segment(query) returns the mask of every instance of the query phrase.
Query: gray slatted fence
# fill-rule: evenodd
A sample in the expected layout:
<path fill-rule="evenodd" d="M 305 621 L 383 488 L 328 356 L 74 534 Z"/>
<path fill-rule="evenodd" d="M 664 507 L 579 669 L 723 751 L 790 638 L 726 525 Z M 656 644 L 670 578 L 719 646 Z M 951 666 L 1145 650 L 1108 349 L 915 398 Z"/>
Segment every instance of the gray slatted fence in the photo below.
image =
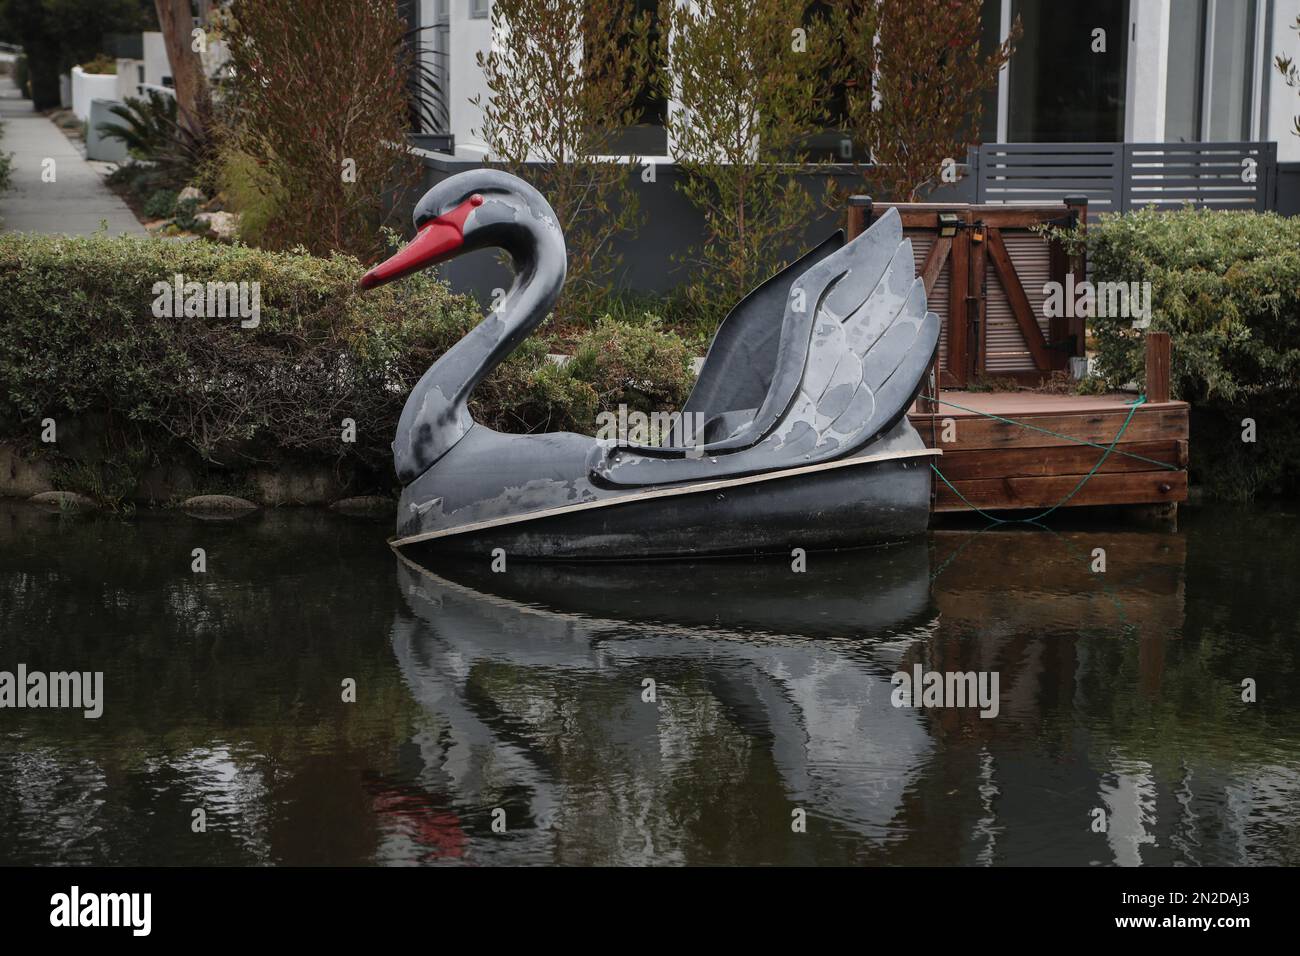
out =
<path fill-rule="evenodd" d="M 986 144 L 972 148 L 968 159 L 976 180 L 976 203 L 1054 203 L 1073 193 L 1088 196 L 1090 219 L 1103 212 L 1123 212 L 1151 205 L 1163 209 L 1176 209 L 1187 203 L 1199 208 L 1268 210 L 1276 208 L 1277 171 L 1277 145 L 1271 142 L 1226 142 L 1218 143 L 1128 143 Z"/>

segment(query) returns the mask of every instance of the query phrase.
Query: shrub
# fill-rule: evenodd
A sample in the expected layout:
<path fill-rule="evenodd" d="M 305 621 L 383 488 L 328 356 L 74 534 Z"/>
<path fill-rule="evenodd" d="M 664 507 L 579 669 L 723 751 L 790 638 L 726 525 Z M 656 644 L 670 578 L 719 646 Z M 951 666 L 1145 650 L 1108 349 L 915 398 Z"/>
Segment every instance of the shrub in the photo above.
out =
<path fill-rule="evenodd" d="M 115 75 L 117 71 L 116 59 L 105 54 L 97 54 L 93 58 L 86 60 L 79 64 L 85 73 L 103 75 L 108 74 Z"/>
<path fill-rule="evenodd" d="M 239 238 L 246 243 L 260 247 L 267 244 L 267 231 L 277 220 L 278 210 L 285 201 L 278 184 L 268 170 L 247 153 L 225 143 L 221 148 L 215 171 L 216 186 L 228 207 L 239 212 Z"/>
<path fill-rule="evenodd" d="M 657 74 L 663 95 L 681 102 L 667 117 L 669 136 L 684 176 L 678 188 L 704 216 L 703 240 L 686 254 L 695 274 L 686 295 L 697 316 L 720 320 L 719 307 L 727 308 L 784 265 L 783 250 L 800 234 L 813 207 L 813 199 L 794 174 L 807 159 L 801 144 L 820 129 L 826 57 L 833 47 L 821 17 L 804 26 L 803 5 L 776 0 L 703 0 L 694 4 L 664 5 L 666 21 L 661 27 L 665 67 Z M 796 30 L 808 30 L 806 50 L 791 42 Z"/>
<path fill-rule="evenodd" d="M 12 170 L 12 154 L 6 153 L 0 150 L 0 193 L 8 188 L 11 182 Z M 0 122 L 0 141 L 3 141 L 4 131 L 4 126 Z"/>
<path fill-rule="evenodd" d="M 616 135 L 638 121 L 637 99 L 648 81 L 651 51 L 648 14 L 635 15 L 630 5 L 585 3 L 581 0 L 497 0 L 492 7 L 493 26 L 499 39 L 488 54 L 478 53 L 477 63 L 484 72 L 487 95 L 473 99 L 483 110 L 482 136 L 489 148 L 489 159 L 530 182 L 547 197 L 565 231 L 569 276 L 555 313 L 562 318 L 589 323 L 601 299 L 607 295 L 622 258 L 614 249 L 614 238 L 635 231 L 642 219 L 629 179 L 636 167 L 600 159 L 619 151 Z"/>
<path fill-rule="evenodd" d="M 367 257 L 381 251 L 380 227 L 394 200 L 417 182 L 421 166 L 405 147 L 410 121 L 407 82 L 410 52 L 405 25 L 393 3 L 375 0 L 235 0 L 226 32 L 232 74 L 223 106 L 226 146 L 253 158 L 278 194 L 258 238 L 264 248 L 285 249 L 301 246 L 318 255 L 339 251 Z M 306 29 L 305 24 L 329 24 L 329 29 Z"/>
<path fill-rule="evenodd" d="M 177 201 L 174 205 L 171 222 L 182 231 L 203 234 L 209 232 L 209 225 L 198 218 L 200 201 L 194 198 L 189 198 Z"/>
<path fill-rule="evenodd" d="M 1217 496 L 1238 497 L 1295 487 L 1300 467 L 1300 319 L 1300 220 L 1267 213 L 1188 210 L 1173 212 L 1140 211 L 1120 216 L 1105 216 L 1088 231 L 1088 251 L 1095 281 L 1151 282 L 1152 328 L 1172 333 L 1172 394 L 1193 403 L 1200 427 L 1191 446 L 1193 470 Z M 1143 333 L 1122 318 L 1091 318 L 1088 323 L 1096 344 L 1098 373 L 1113 387 L 1144 379 Z M 1253 444 L 1240 441 L 1241 418 L 1256 418 L 1260 438 Z"/>
<path fill-rule="evenodd" d="M 1005 40 L 985 55 L 980 50 L 982 0 L 884 0 L 878 3 L 836 5 L 831 21 L 844 47 L 839 68 L 850 83 L 846 84 L 846 124 L 859 151 L 871 156 L 874 162 L 862 169 L 868 192 L 879 198 L 916 201 L 919 193 L 937 182 L 944 159 L 963 160 L 967 144 L 976 140 L 985 92 L 997 87 L 999 71 L 1007 64 L 1021 32 L 1018 18 Z"/>
<path fill-rule="evenodd" d="M 38 447 L 42 418 L 53 417 L 60 428 L 82 417 L 96 417 L 108 457 L 137 471 L 152 462 L 176 459 L 196 462 L 214 472 L 296 461 L 330 462 L 353 468 L 380 488 L 392 484 L 390 443 L 406 395 L 426 368 L 479 320 L 469 300 L 452 294 L 429 273 L 362 294 L 356 288 L 363 268 L 349 256 L 322 258 L 233 246 L 154 239 L 7 234 L 0 236 L 0 439 Z M 594 430 L 596 412 L 622 401 L 649 412 L 682 401 L 688 388 L 687 349 L 679 338 L 647 324 L 636 327 L 608 320 L 578 343 L 578 358 L 561 369 L 546 358 L 552 343 L 533 335 L 475 391 L 471 404 L 479 421 L 501 430 Z M 186 281 L 260 282 L 260 325 L 244 330 L 238 318 L 166 318 L 153 315 L 153 285 L 180 273 Z M 357 442 L 339 440 L 344 417 L 356 421 Z M 113 473 L 118 492 L 129 481 Z"/>
<path fill-rule="evenodd" d="M 1176 396 L 1192 401 L 1245 402 L 1295 396 L 1300 368 L 1300 220 L 1279 215 L 1190 209 L 1171 213 L 1146 210 L 1121 216 L 1106 216 L 1088 231 L 1089 257 L 1097 280 L 1152 282 L 1152 329 L 1173 333 L 1173 385 Z M 1142 378 L 1143 368 L 1142 332 L 1133 330 L 1131 320 L 1098 317 L 1088 323 L 1097 341 L 1099 372 L 1115 383 Z"/>
<path fill-rule="evenodd" d="M 171 216 L 176 206 L 177 192 L 169 189 L 160 189 L 150 194 L 143 205 L 143 212 L 149 218 L 153 219 L 166 218 Z"/>
<path fill-rule="evenodd" d="M 105 136 L 122 141 L 132 156 L 152 164 L 156 181 L 174 188 L 180 188 L 194 179 L 211 157 L 214 147 L 211 137 L 205 133 L 196 133 L 179 121 L 176 97 L 154 90 L 147 90 L 145 98 L 127 98 L 125 103 L 112 106 L 108 110 L 122 121 L 101 123 L 98 130 Z"/>
<path fill-rule="evenodd" d="M 107 178 L 108 183 L 127 193 L 135 200 L 132 207 L 139 207 L 142 213 L 144 203 L 160 192 L 176 192 L 175 177 L 169 172 L 161 170 L 151 163 L 133 162 L 118 166 Z"/>
<path fill-rule="evenodd" d="M 579 339 L 568 372 L 576 379 L 590 383 L 595 390 L 598 410 L 614 409 L 621 404 L 643 411 L 672 410 L 683 404 L 694 381 L 689 371 L 690 354 L 684 342 L 674 334 L 665 333 L 657 319 L 636 326 L 606 316 L 598 321 L 597 326 Z"/>

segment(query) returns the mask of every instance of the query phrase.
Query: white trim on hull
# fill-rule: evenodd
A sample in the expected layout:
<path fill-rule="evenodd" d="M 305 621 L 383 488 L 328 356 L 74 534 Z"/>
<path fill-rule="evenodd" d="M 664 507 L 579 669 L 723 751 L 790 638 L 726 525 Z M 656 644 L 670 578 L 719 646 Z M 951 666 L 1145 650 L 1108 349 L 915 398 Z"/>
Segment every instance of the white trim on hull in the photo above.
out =
<path fill-rule="evenodd" d="M 497 518 L 391 539 L 388 543 L 395 549 L 431 540 L 568 514 L 642 501 L 720 490 L 853 466 L 888 461 L 941 456 L 942 450 L 923 448 L 841 459 L 805 466 L 740 477 L 679 486 L 672 486 Z"/>

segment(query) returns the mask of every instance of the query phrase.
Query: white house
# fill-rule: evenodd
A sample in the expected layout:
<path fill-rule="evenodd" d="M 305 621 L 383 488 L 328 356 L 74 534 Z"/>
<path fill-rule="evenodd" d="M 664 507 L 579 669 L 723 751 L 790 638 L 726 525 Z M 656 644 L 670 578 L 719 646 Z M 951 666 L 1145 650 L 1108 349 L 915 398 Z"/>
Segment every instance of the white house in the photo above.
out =
<path fill-rule="evenodd" d="M 1300 11 L 1298 0 L 984 0 L 985 45 L 1003 38 L 1017 16 L 1024 33 L 995 93 L 989 95 L 982 132 L 984 142 L 1137 142 L 1276 141 L 1280 162 L 1300 162 L 1300 138 L 1291 133 L 1293 116 L 1300 112 L 1300 96 L 1286 86 L 1272 62 L 1279 53 L 1300 59 L 1300 35 L 1292 28 Z M 475 131 L 481 126 L 480 112 L 469 100 L 488 93 L 475 57 L 491 45 L 490 0 L 414 0 L 430 67 L 439 73 L 447 102 L 443 129 L 426 131 L 453 135 L 456 160 L 481 159 L 485 148 Z"/>

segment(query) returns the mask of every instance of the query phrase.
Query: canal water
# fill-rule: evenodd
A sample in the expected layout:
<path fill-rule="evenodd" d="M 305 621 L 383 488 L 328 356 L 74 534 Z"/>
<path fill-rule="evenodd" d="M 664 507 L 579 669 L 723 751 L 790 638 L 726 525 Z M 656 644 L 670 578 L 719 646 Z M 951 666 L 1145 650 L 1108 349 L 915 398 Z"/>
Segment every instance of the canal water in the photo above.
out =
<path fill-rule="evenodd" d="M 810 554 L 801 573 L 788 560 L 604 566 L 408 566 L 385 546 L 390 522 L 289 509 L 218 522 L 176 513 L 80 516 L 0 504 L 0 680 L 5 672 L 103 672 L 102 715 L 90 720 L 75 708 L 0 708 L 0 864 L 896 864 L 1037 865 L 1300 864 L 1300 632 L 1296 614 L 1300 505 L 1186 508 L 1178 532 L 1092 525 L 944 530 L 902 545 L 838 555 Z M 898 673 L 996 677 L 996 706 L 900 706 Z"/>

